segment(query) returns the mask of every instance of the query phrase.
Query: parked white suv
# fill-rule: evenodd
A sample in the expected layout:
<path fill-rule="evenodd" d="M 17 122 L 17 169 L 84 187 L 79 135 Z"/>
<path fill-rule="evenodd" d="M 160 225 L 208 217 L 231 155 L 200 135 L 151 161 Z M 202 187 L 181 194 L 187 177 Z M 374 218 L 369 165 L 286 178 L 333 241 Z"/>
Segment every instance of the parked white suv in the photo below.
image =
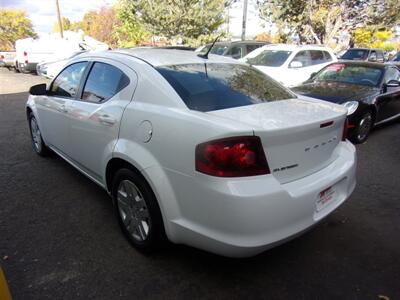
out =
<path fill-rule="evenodd" d="M 186 244 L 227 256 L 248 256 L 256 254 L 294 236 L 317 223 L 332 212 L 348 198 L 355 186 L 356 155 L 354 146 L 345 139 L 347 109 L 339 105 L 309 98 L 300 98 L 254 68 L 231 59 L 215 55 L 205 58 L 188 51 L 152 49 L 134 49 L 81 55 L 73 59 L 52 82 L 47 90 L 45 85 L 32 86 L 26 108 L 34 150 L 40 155 L 45 155 L 51 149 L 111 194 L 122 230 L 134 246 L 142 250 L 154 250 L 166 237 L 172 242 Z"/>
<path fill-rule="evenodd" d="M 257 49 L 240 60 L 254 66 L 269 76 L 286 86 L 290 87 L 298 85 L 309 79 L 312 74 L 317 72 L 327 65 L 332 62 L 337 61 L 336 57 L 331 49 L 327 47 L 314 45 L 306 45 L 302 46 L 281 44 L 277 45 L 267 45 Z"/>

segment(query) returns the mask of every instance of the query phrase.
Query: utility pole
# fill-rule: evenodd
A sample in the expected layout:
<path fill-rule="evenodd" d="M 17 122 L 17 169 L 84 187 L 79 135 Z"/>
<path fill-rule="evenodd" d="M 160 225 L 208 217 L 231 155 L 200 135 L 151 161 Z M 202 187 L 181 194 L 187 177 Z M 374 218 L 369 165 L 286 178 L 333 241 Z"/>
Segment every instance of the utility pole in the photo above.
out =
<path fill-rule="evenodd" d="M 59 4 L 58 0 L 56 0 L 56 4 L 57 14 L 58 21 L 60 33 L 61 38 L 63 38 L 63 30 L 61 17 L 60 13 Z"/>
<path fill-rule="evenodd" d="M 248 0 L 244 0 L 243 7 L 243 15 L 242 28 L 242 32 L 241 39 L 244 40 L 245 40 L 246 34 L 246 29 L 247 13 L 247 6 Z"/>

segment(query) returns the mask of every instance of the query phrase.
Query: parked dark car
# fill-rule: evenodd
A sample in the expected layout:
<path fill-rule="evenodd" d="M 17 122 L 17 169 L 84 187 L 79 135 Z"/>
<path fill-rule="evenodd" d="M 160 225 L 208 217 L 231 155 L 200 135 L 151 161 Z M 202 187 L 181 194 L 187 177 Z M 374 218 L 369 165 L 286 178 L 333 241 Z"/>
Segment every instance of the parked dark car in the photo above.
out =
<path fill-rule="evenodd" d="M 371 130 L 374 126 L 396 118 L 400 116 L 400 69 L 393 65 L 382 64 L 366 62 L 339 62 L 330 64 L 314 75 L 307 81 L 301 85 L 292 89 L 295 93 L 320 99 L 344 105 L 348 108 L 349 133 L 348 135 L 350 140 L 355 143 L 361 143 L 366 140 Z"/>
<path fill-rule="evenodd" d="M 383 63 L 385 60 L 384 55 L 384 51 L 380 49 L 357 48 L 350 48 L 339 58 L 342 60 L 352 60 L 361 61 L 378 62 Z"/>
<path fill-rule="evenodd" d="M 267 42 L 253 41 L 236 41 L 232 42 L 219 42 L 215 43 L 210 52 L 212 54 L 227 56 L 237 59 L 241 58 L 245 56 L 249 53 L 258 48 L 268 44 Z M 205 53 L 208 51 L 212 44 L 207 44 L 204 46 L 195 50 L 201 53 Z"/>

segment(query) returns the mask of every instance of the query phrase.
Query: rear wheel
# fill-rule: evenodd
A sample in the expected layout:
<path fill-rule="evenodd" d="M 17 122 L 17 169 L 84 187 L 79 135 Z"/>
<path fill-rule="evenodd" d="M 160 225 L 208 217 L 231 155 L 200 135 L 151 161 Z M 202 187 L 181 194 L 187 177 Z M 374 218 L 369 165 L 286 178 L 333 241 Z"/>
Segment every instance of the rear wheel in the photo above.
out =
<path fill-rule="evenodd" d="M 45 144 L 42 138 L 40 129 L 39 128 L 37 121 L 33 113 L 29 113 L 29 124 L 31 136 L 32 145 L 34 150 L 38 155 L 42 156 L 46 156 L 48 155 L 50 151 L 49 150 Z"/>
<path fill-rule="evenodd" d="M 368 137 L 373 126 L 373 117 L 370 111 L 364 113 L 360 119 L 356 127 L 354 135 L 352 139 L 353 143 L 362 143 L 366 141 Z"/>
<path fill-rule="evenodd" d="M 120 169 L 114 176 L 112 188 L 112 195 L 115 206 L 117 217 L 122 230 L 125 235 L 135 248 L 144 252 L 151 252 L 161 247 L 164 243 L 166 239 L 161 213 L 155 196 L 147 182 L 141 176 L 129 169 Z"/>

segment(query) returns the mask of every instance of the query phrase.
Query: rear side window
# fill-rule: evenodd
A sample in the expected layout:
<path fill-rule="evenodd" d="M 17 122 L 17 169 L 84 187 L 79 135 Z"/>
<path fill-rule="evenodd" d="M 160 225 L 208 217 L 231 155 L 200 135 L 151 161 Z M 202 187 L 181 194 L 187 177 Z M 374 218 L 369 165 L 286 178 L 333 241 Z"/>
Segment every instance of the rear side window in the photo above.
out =
<path fill-rule="evenodd" d="M 249 44 L 247 45 L 246 46 L 246 50 L 247 54 L 260 47 L 264 45 L 260 44 Z"/>
<path fill-rule="evenodd" d="M 175 65 L 159 67 L 157 69 L 176 91 L 189 109 L 205 112 L 210 111 L 255 104 L 265 102 L 269 102 L 287 99 L 296 97 L 292 93 L 256 69 L 246 65 L 234 64 L 205 63 L 203 64 L 195 64 Z"/>
<path fill-rule="evenodd" d="M 83 73 L 88 62 L 80 62 L 71 65 L 64 69 L 56 78 L 53 82 L 51 87 L 51 91 L 52 95 L 57 96 L 65 97 L 74 98 L 78 90 L 80 81 Z"/>
<path fill-rule="evenodd" d="M 83 100 L 95 103 L 101 103 L 106 101 L 112 97 L 124 88 L 129 84 L 129 78 L 119 69 L 115 67 L 105 63 L 96 62 L 91 69 L 83 90 L 82 98 Z"/>

